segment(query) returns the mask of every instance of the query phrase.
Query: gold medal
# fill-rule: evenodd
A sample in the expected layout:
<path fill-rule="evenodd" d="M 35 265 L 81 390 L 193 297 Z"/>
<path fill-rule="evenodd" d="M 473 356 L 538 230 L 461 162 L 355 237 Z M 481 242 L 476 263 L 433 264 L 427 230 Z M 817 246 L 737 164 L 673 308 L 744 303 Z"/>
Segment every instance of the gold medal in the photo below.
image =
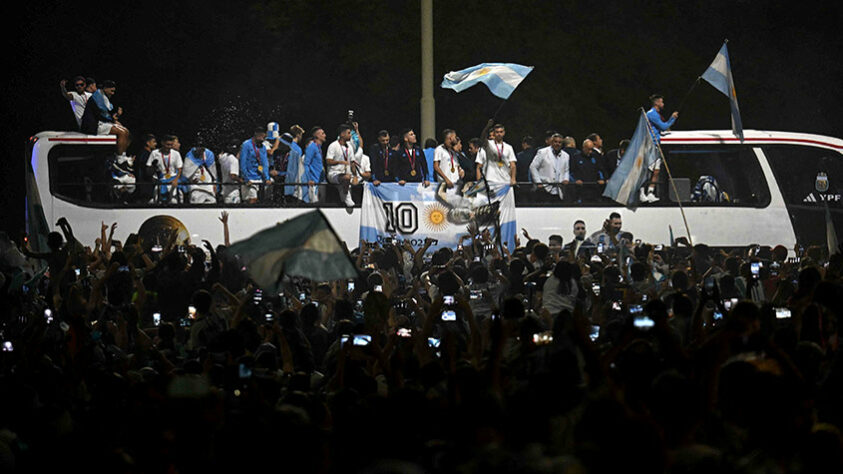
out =
<path fill-rule="evenodd" d="M 416 176 L 416 171 L 414 170 L 413 169 L 410 173 L 411 176 Z"/>
<path fill-rule="evenodd" d="M 452 174 L 453 173 L 455 172 L 455 169 L 453 165 L 452 165 L 450 170 Z"/>
<path fill-rule="evenodd" d="M 497 161 L 497 166 L 502 168 L 503 166 L 503 162 L 499 161 L 498 163 Z"/>

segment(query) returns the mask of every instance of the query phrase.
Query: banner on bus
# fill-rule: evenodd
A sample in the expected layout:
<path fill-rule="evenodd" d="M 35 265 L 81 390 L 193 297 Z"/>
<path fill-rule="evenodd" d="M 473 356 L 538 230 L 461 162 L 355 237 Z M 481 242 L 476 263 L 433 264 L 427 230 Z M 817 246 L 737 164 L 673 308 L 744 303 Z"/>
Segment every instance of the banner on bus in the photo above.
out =
<path fill-rule="evenodd" d="M 369 183 L 365 183 L 361 213 L 360 239 L 369 242 L 383 242 L 389 239 L 409 240 L 415 248 L 423 247 L 425 238 L 435 239 L 431 249 L 443 247 L 456 248 L 460 237 L 467 235 L 469 225 L 474 221 L 480 230 L 487 229 L 495 235 L 496 217 L 500 216 L 501 242 L 513 251 L 517 228 L 515 218 L 514 192 L 510 185 L 490 183 L 488 193 L 483 182 L 465 184 L 461 187 L 448 189 L 444 183 L 432 183 L 426 187 L 419 183 L 408 183 L 403 186 L 396 183 L 383 183 L 378 186 Z"/>

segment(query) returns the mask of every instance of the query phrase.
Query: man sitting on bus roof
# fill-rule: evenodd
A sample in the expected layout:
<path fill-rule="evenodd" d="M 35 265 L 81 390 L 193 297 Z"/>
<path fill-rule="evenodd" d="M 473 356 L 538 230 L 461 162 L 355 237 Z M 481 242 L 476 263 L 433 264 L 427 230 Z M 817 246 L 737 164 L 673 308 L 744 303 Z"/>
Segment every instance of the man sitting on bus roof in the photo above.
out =
<path fill-rule="evenodd" d="M 117 135 L 117 148 L 118 162 L 125 161 L 126 157 L 125 153 L 130 143 L 130 135 L 128 130 L 118 121 L 123 112 L 121 107 L 114 108 L 111 99 L 116 91 L 116 84 L 110 79 L 102 82 L 102 87 L 93 92 L 86 105 L 81 122 L 81 130 L 90 135 Z"/>

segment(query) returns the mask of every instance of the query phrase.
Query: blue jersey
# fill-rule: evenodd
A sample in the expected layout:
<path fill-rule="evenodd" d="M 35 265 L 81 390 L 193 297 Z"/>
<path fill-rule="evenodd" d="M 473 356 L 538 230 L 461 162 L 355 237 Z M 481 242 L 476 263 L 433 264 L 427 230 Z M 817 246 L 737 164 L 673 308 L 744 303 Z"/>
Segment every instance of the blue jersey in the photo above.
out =
<path fill-rule="evenodd" d="M 660 131 L 666 131 L 672 126 L 676 119 L 675 117 L 671 117 L 668 121 L 663 121 L 660 114 L 655 108 L 651 108 L 646 114 L 647 118 L 650 123 L 650 130 L 654 143 L 659 144 L 660 142 Z"/>
<path fill-rule="evenodd" d="M 239 160 L 241 177 L 245 180 L 250 181 L 269 181 L 269 167 L 266 148 L 260 143 L 255 143 L 253 138 L 244 141 L 241 147 Z"/>

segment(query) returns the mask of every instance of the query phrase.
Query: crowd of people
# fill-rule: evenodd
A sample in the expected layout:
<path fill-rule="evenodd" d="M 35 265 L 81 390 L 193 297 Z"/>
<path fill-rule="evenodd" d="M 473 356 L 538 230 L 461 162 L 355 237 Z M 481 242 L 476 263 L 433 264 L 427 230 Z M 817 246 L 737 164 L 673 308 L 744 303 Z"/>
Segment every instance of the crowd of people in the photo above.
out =
<path fill-rule="evenodd" d="M 172 134 L 162 136 L 146 135 L 142 137 L 142 150 L 136 155 L 126 156 L 130 134 L 118 121 L 123 111 L 109 102 L 117 89 L 112 81 L 105 81 L 99 89 L 94 79 L 79 77 L 74 81 L 76 90 L 68 93 L 62 80 L 61 89 L 76 116 L 81 132 L 117 136 L 117 152 L 109 167 L 113 198 L 118 202 L 152 204 L 156 203 L 229 204 L 267 202 L 317 205 L 326 202 L 328 188 L 336 188 L 338 201 L 348 207 L 356 206 L 349 188 L 364 183 L 443 183 L 448 188 L 461 188 L 462 184 L 483 179 L 493 183 L 528 184 L 530 201 L 592 203 L 601 201 L 604 187 L 623 157 L 630 140 L 621 140 L 617 148 L 605 150 L 602 135 L 593 132 L 578 145 L 576 140 L 555 130 L 546 130 L 541 148 L 532 136 L 523 136 L 518 153 L 505 139 L 506 127 L 491 120 L 478 137 L 470 139 L 465 147 L 458 133 L 452 129 L 442 130 L 439 142 L 432 138 L 425 139 L 423 148 L 413 128 L 406 128 L 396 134 L 386 130 L 379 131 L 375 142 L 367 148 L 352 113 L 336 130 L 336 138 L 329 142 L 325 127 L 314 126 L 307 133 L 301 125 L 293 125 L 287 131 L 268 138 L 266 126 L 255 127 L 252 137 L 244 141 L 232 143 L 216 153 L 199 142 L 182 157 L 178 138 Z M 659 131 L 667 131 L 679 115 L 675 111 L 667 122 L 660 117 L 665 104 L 661 95 L 649 97 L 651 108 L 647 114 L 652 126 L 654 140 L 658 141 Z M 640 201 L 646 204 L 658 200 L 660 160 L 650 168 L 651 181 L 640 190 Z"/>
<path fill-rule="evenodd" d="M 407 242 L 362 243 L 348 253 L 360 273 L 357 279 L 321 282 L 286 276 L 278 293 L 255 288 L 244 265 L 225 246 L 171 239 L 153 247 L 133 233 L 121 242 L 115 239 L 116 227 L 103 223 L 100 238 L 89 246 L 75 238 L 70 223 L 62 218 L 48 238 L 49 251 L 36 253 L 26 244 L 0 235 L 2 328 L 0 428 L 0 471 L 46 472 L 79 468 L 105 472 L 165 472 L 236 471 L 252 465 L 301 472 L 655 472 L 679 473 L 842 472 L 843 378 L 839 344 L 843 258 L 818 249 L 753 246 L 729 252 L 680 239 L 667 246 L 647 244 L 624 231 L 621 215 L 613 215 L 591 236 L 581 220 L 573 224 L 575 239 L 567 243 L 556 234 L 544 242 L 531 238 L 526 228 L 514 251 L 496 245 L 487 231 L 471 231 L 457 249 L 414 248 Z M 347 137 L 331 155 L 338 171 L 350 150 Z M 220 232 L 227 236 L 228 214 L 222 214 Z"/>

